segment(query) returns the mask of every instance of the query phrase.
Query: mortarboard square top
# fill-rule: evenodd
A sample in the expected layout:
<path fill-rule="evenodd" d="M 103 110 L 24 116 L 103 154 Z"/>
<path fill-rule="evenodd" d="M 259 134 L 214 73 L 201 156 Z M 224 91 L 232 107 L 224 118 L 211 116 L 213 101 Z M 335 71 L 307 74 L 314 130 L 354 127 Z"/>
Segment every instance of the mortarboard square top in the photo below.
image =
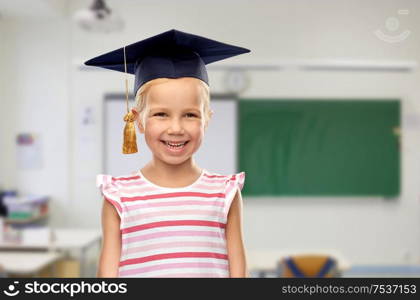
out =
<path fill-rule="evenodd" d="M 125 47 L 127 72 L 135 75 L 134 95 L 144 83 L 157 78 L 169 78 L 192 77 L 200 79 L 208 84 L 209 82 L 205 65 L 217 61 L 241 54 L 250 52 L 250 50 L 244 48 L 223 43 L 203 37 L 173 29 L 129 45 Z M 124 47 L 118 49 L 96 57 L 85 62 L 85 65 L 91 66 L 95 66 L 117 71 L 125 72 L 124 57 Z"/>

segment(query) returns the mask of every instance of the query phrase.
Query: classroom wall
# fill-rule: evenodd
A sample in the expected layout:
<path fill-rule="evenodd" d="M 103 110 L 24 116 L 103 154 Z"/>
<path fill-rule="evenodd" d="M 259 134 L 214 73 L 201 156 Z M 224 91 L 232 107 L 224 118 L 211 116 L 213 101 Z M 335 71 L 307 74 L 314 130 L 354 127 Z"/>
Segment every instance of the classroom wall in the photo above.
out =
<path fill-rule="evenodd" d="M 102 172 L 103 153 L 102 144 L 102 103 L 104 93 L 124 91 L 123 77 L 116 72 L 96 71 L 81 71 L 78 67 L 80 62 L 104 52 L 172 28 L 204 35 L 252 49 L 252 53 L 232 59 L 229 63 L 268 63 L 304 59 L 415 60 L 420 61 L 420 39 L 415 33 L 420 24 L 414 13 L 419 12 L 420 5 L 413 1 L 266 1 L 261 5 L 262 1 L 176 1 L 109 1 L 109 5 L 125 16 L 126 29 L 119 33 L 93 35 L 82 31 L 67 19 L 27 20 L 0 20 L 2 37 L 0 63 L 2 67 L 0 74 L 1 82 L 7 82 L 0 93 L 2 152 L 1 158 L 0 183 L 10 187 L 17 187 L 24 192 L 46 193 L 52 196 L 55 214 L 52 222 L 57 226 L 100 227 L 101 200 L 95 185 L 95 175 Z M 242 97 L 315 98 L 378 98 L 402 98 L 402 195 L 391 201 L 375 198 L 244 198 L 244 225 L 246 246 L 249 252 L 271 253 L 275 250 L 300 249 L 336 249 L 352 263 L 420 263 L 420 191 L 418 185 L 420 178 L 420 105 L 419 70 L 409 73 L 300 71 L 293 69 L 282 71 L 257 71 L 250 73 L 251 85 Z M 22 171 L 15 168 L 14 135 L 21 130 L 42 132 L 45 149 L 45 169 L 38 171 Z M 383 27 L 387 17 L 395 15 L 398 9 L 410 9 L 411 15 L 405 19 L 401 17 L 401 25 L 414 32 L 405 42 L 390 44 L 375 38 L 373 31 Z M 224 93 L 224 72 L 210 71 L 212 93 Z M 89 5 L 89 0 L 69 1 L 68 14 Z M 93 124 L 87 127 L 80 123 L 87 107 L 93 110 Z"/>
<path fill-rule="evenodd" d="M 0 81 L 2 81 L 0 107 L 1 113 L 1 164 L 0 183 L 3 188 L 18 189 L 21 194 L 44 194 L 51 195 L 51 205 L 54 212 L 51 216 L 52 224 L 64 223 L 68 215 L 64 212 L 69 208 L 70 202 L 68 195 L 70 190 L 69 157 L 70 152 L 69 145 L 69 75 L 69 33 L 67 21 L 59 18 L 49 19 L 38 18 L 30 19 L 9 19 L 5 18 L 0 20 L 0 26 L 2 30 L 1 41 L 1 64 Z M 21 170 L 17 168 L 16 146 L 15 141 L 17 133 L 36 133 L 41 138 L 42 159 L 42 169 Z"/>

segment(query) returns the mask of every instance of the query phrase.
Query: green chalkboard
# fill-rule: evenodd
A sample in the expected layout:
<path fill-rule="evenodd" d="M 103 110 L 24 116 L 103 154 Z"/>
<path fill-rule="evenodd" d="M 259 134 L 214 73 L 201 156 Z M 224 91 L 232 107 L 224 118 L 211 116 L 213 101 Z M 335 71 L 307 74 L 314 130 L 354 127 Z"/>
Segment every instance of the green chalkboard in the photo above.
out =
<path fill-rule="evenodd" d="M 252 196 L 276 195 L 293 196 L 373 196 L 396 197 L 400 191 L 400 146 L 399 142 L 400 114 L 400 101 L 391 99 L 379 100 L 335 100 L 240 99 L 239 104 L 239 123 L 238 164 L 239 170 L 246 172 L 246 183 L 242 194 Z"/>

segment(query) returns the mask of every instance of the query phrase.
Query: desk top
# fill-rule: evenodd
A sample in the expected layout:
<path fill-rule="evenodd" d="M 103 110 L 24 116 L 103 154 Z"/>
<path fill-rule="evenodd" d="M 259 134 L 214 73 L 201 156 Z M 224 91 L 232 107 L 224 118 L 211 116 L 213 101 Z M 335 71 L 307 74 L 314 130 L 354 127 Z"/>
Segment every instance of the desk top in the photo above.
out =
<path fill-rule="evenodd" d="M 0 249 L 55 249 L 67 250 L 72 249 L 82 249 L 88 247 L 92 244 L 100 240 L 102 235 L 100 230 L 92 229 L 80 229 L 59 228 L 52 230 L 55 237 L 55 240 L 45 245 L 25 243 L 25 244 L 5 242 L 0 242 Z"/>
<path fill-rule="evenodd" d="M 63 255 L 55 252 L 41 252 L 37 253 L 31 252 L 21 252 L 9 251 L 7 252 L 0 252 L 0 264 L 6 273 L 19 274 L 31 274 L 39 272 L 41 270 L 61 257 Z"/>

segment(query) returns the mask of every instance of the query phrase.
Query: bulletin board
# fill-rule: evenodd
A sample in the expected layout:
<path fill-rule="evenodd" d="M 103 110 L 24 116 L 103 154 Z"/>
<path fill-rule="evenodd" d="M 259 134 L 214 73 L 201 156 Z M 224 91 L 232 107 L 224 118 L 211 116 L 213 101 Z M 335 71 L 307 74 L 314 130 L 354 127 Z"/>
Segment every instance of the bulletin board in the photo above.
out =
<path fill-rule="evenodd" d="M 242 194 L 253 196 L 373 196 L 394 197 L 400 194 L 400 101 L 396 99 L 345 99 L 329 100 L 281 99 L 244 99 L 240 102 L 238 115 L 239 139 L 239 154 L 238 159 L 239 169 L 246 172 L 246 183 Z"/>

